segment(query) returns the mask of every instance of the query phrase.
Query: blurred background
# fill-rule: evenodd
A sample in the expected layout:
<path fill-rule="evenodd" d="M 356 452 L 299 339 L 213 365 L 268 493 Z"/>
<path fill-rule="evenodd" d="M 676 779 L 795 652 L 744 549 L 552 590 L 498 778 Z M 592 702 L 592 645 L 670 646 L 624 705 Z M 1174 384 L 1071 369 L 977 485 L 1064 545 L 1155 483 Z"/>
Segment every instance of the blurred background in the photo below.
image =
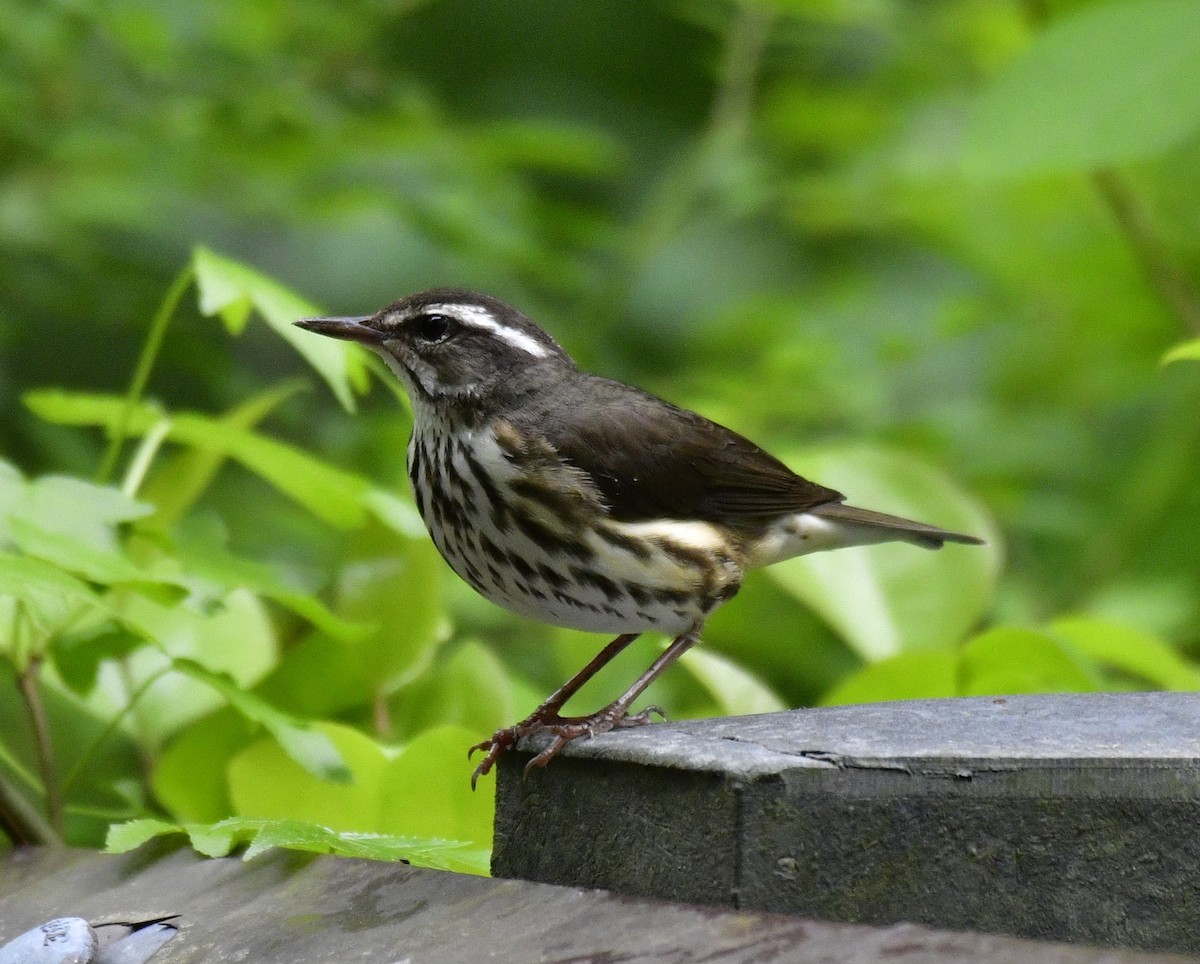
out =
<path fill-rule="evenodd" d="M 649 694 L 678 716 L 739 712 L 853 699 L 1055 689 L 1194 687 L 1200 643 L 1200 369 L 1190 360 L 1161 365 L 1166 352 L 1200 337 L 1200 99 L 1192 66 L 1200 54 L 1200 8 L 1188 0 L 687 0 L 635 3 L 606 0 L 338 0 L 169 3 L 164 0 L 5 0 L 0 20 L 0 449 L 28 478 L 57 472 L 95 480 L 107 444 L 103 432 L 37 415 L 22 399 L 33 388 L 124 395 L 164 294 L 200 245 L 270 278 L 330 314 L 364 314 L 424 286 L 476 287 L 515 303 L 551 331 L 585 367 L 637 384 L 737 429 L 854 502 L 989 536 L 988 549 L 884 547 L 798 561 L 758 575 L 710 624 L 703 650 Z M 280 585 L 377 629 L 374 644 L 336 642 L 301 614 L 248 592 L 263 646 L 240 678 L 235 653 L 211 663 L 289 711 L 399 746 L 447 723 L 481 736 L 525 713 L 604 642 L 510 618 L 463 588 L 417 533 L 372 522 L 334 525 L 234 457 L 163 532 L 179 552 L 215 528 L 228 551 L 267 568 Z M 296 376 L 310 388 L 273 407 L 256 429 L 406 501 L 407 408 L 378 381 L 351 415 L 275 329 L 254 319 L 236 339 L 187 291 L 173 314 L 145 392 L 166 410 L 218 414 Z M 200 700 L 157 726 L 152 687 L 118 726 L 129 742 L 128 778 L 147 787 L 105 810 L 197 820 L 257 811 L 235 787 L 248 734 L 214 749 L 213 704 Z M 49 670 L 44 683 L 99 728 L 123 697 L 62 685 Z M 176 438 L 153 464 L 140 498 L 168 492 L 188 447 Z M 662 643 L 650 640 L 581 701 L 618 693 Z M 202 804 L 167 771 L 214 772 Z M 470 774 L 457 749 L 437 764 L 457 787 Z M 208 593 L 204 605 L 232 610 L 231 596 Z M 33 742 L 9 750 L 34 767 Z"/>

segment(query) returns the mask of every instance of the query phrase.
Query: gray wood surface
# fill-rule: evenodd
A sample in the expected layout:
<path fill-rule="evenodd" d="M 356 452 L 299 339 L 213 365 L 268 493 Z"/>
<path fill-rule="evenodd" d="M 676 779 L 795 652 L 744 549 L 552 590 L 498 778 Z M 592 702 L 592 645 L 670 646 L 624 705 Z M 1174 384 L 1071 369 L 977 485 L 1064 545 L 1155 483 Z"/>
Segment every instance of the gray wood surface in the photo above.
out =
<path fill-rule="evenodd" d="M 1180 958 L 1042 944 L 992 936 L 938 933 L 908 924 L 881 929 L 809 921 L 761 912 L 734 911 L 630 899 L 598 891 L 465 876 L 364 861 L 273 852 L 246 863 L 236 858 L 210 860 L 152 845 L 130 855 L 111 856 L 87 852 L 22 851 L 0 859 L 0 944 L 54 917 L 80 916 L 93 923 L 173 917 L 180 933 L 152 958 L 150 964 L 242 962 L 425 964 L 471 964 L 477 962 L 569 964 L 788 962 L 819 964 L 953 964 L 968 961 L 986 964 L 1152 964 Z"/>
<path fill-rule="evenodd" d="M 501 876 L 613 889 L 617 892 L 882 925 L 906 920 L 943 928 L 1171 951 L 1200 952 L 1200 695 L 1181 693 L 1127 693 L 934 700 L 804 710 L 761 716 L 655 725 L 579 741 L 543 770 L 520 776 L 526 756 L 512 754 L 500 765 L 494 872 Z"/>

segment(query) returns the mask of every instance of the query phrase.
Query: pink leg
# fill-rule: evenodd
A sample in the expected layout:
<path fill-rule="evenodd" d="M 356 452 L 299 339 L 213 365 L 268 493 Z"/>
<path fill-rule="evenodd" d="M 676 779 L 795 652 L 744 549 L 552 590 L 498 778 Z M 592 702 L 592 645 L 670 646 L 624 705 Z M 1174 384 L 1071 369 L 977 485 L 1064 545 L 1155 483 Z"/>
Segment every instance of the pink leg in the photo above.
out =
<path fill-rule="evenodd" d="M 468 758 L 478 751 L 485 751 L 486 755 L 472 775 L 471 783 L 474 790 L 478 778 L 489 772 L 498 758 L 522 736 L 548 726 L 554 726 L 564 722 L 558 714 L 564 704 L 587 682 L 641 634 L 622 634 L 603 648 L 590 662 L 552 694 L 527 718 L 514 726 L 497 730 L 491 738 L 469 748 Z"/>
<path fill-rule="evenodd" d="M 583 670 L 557 691 L 527 720 L 511 728 L 499 731 L 489 740 L 471 749 L 486 749 L 488 754 L 472 776 L 473 788 L 478 777 L 487 773 L 498 758 L 522 736 L 541 730 L 553 732 L 553 741 L 526 765 L 525 773 L 535 766 L 545 766 L 568 743 L 582 736 L 591 736 L 620 727 L 642 725 L 649 722 L 651 713 L 663 714 L 655 706 L 633 716 L 627 715 L 630 706 L 658 676 L 699 639 L 700 626 L 697 626 L 675 639 L 625 693 L 607 706 L 589 716 L 566 718 L 559 717 L 558 711 L 572 694 L 636 637 L 632 635 L 619 637 L 611 643 Z"/>

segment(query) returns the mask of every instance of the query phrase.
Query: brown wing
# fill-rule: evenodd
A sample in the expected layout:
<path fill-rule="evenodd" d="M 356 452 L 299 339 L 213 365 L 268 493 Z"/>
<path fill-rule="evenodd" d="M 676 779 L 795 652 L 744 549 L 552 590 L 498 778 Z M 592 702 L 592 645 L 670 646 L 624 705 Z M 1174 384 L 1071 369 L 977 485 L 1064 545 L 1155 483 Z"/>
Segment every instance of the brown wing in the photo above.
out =
<path fill-rule="evenodd" d="M 733 525 L 759 522 L 773 516 L 841 501 L 841 493 L 804 479 L 744 437 L 697 414 L 620 383 L 585 374 L 574 386 L 563 385 L 553 393 L 555 404 L 527 409 L 528 423 L 519 427 L 542 434 L 562 457 L 590 475 L 616 518 L 624 522 L 664 518 L 696 519 Z"/>

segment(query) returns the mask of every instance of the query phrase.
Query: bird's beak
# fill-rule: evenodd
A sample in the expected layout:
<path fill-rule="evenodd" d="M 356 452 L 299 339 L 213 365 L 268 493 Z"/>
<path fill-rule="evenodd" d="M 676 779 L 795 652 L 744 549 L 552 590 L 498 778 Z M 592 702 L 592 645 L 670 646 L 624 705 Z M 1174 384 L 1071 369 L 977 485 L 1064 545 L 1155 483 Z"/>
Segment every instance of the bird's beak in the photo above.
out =
<path fill-rule="evenodd" d="M 356 341 L 368 344 L 379 344 L 383 339 L 383 335 L 379 330 L 368 325 L 371 316 L 307 318 L 294 322 L 298 327 L 334 338 Z"/>

